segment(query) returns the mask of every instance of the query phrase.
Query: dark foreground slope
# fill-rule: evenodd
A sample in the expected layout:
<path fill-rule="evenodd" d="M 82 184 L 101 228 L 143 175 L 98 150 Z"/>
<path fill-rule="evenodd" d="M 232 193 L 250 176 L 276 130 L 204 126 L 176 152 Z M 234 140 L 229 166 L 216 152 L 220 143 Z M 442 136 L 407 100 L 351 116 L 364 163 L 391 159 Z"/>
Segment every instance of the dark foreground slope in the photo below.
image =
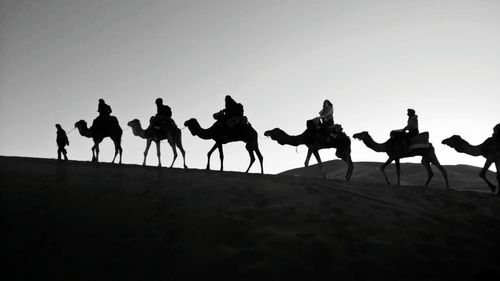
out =
<path fill-rule="evenodd" d="M 54 160 L 0 157 L 1 269 L 2 280 L 50 279 L 79 280 L 101 279 L 146 280 L 335 280 L 377 280 L 391 278 L 407 280 L 441 280 L 445 279 L 468 280 L 498 280 L 500 273 L 500 199 L 489 194 L 473 192 L 450 192 L 440 189 L 426 189 L 419 187 L 395 187 L 369 182 L 346 183 L 342 181 L 286 176 L 275 176 L 145 167 L 131 165 L 93 164 L 86 162 L 59 163 Z"/>

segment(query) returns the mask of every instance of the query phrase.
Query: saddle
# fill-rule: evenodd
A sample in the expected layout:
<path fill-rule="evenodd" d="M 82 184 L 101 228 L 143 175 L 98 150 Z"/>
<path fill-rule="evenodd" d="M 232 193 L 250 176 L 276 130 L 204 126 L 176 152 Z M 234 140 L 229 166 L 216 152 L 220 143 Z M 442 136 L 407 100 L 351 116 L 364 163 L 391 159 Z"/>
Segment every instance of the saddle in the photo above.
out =
<path fill-rule="evenodd" d="M 168 132 L 174 130 L 178 128 L 175 122 L 172 118 L 162 119 L 164 118 L 159 118 L 155 116 L 151 116 L 149 123 L 149 127 L 146 130 L 146 135 L 152 136 L 154 135 L 161 138 L 166 137 Z"/>
<path fill-rule="evenodd" d="M 325 144 L 330 142 L 335 139 L 338 135 L 343 133 L 343 127 L 339 124 L 335 124 L 325 127 L 318 117 L 307 121 L 306 122 L 306 126 L 309 131 L 313 133 L 314 137 L 316 138 L 319 143 L 323 143 Z"/>
<path fill-rule="evenodd" d="M 415 149 L 426 148 L 430 147 L 431 145 L 429 142 L 429 134 L 428 132 L 424 132 L 417 134 L 419 135 L 414 136 L 409 139 L 408 140 L 407 135 L 404 131 L 400 130 L 393 130 L 390 134 L 391 139 L 394 139 L 395 141 L 403 143 L 407 148 L 409 150 Z"/>
<path fill-rule="evenodd" d="M 248 125 L 248 120 L 246 116 L 239 116 L 237 117 L 233 117 L 228 120 L 225 124 L 227 129 L 232 129 L 238 126 L 243 126 Z"/>
<path fill-rule="evenodd" d="M 118 125 L 118 120 L 115 116 L 109 115 L 100 115 L 94 119 L 91 128 L 93 128 L 95 130 L 100 130 Z"/>

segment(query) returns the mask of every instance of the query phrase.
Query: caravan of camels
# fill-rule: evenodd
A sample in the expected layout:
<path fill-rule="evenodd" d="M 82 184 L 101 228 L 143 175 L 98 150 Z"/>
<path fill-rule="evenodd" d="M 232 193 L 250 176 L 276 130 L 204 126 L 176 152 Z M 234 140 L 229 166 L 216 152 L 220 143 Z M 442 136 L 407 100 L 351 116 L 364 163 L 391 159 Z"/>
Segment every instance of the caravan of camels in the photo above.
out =
<path fill-rule="evenodd" d="M 305 130 L 300 135 L 289 135 L 281 129 L 275 128 L 264 132 L 264 136 L 268 137 L 282 145 L 289 145 L 294 146 L 305 145 L 308 149 L 305 164 L 307 168 L 311 156 L 314 155 L 324 178 L 326 178 L 325 169 L 319 154 L 319 150 L 327 148 L 336 148 L 335 155 L 347 164 L 346 181 L 350 180 L 353 170 L 353 162 L 351 158 L 351 139 L 343 130 L 342 125 L 333 123 L 333 106 L 329 100 L 325 100 L 318 117 L 307 121 Z M 212 148 L 208 151 L 206 169 L 210 170 L 210 161 L 211 155 L 217 148 L 220 158 L 220 170 L 223 171 L 223 145 L 232 142 L 244 142 L 250 158 L 250 162 L 246 172 L 248 172 L 254 163 L 256 154 L 260 164 L 260 173 L 264 174 L 263 157 L 258 146 L 258 134 L 244 115 L 243 105 L 235 101 L 228 94 L 225 98 L 225 108 L 213 115 L 215 122 L 210 128 L 202 128 L 196 119 L 192 118 L 184 122 L 184 126 L 188 128 L 192 135 L 207 140 L 211 140 L 215 142 Z M 367 131 L 354 134 L 353 138 L 361 141 L 369 148 L 377 152 L 386 153 L 388 157 L 387 161 L 381 165 L 380 169 L 388 185 L 389 181 L 384 169 L 394 161 L 396 166 L 397 178 L 397 184 L 400 185 L 400 159 L 417 156 L 422 156 L 421 164 L 425 167 L 428 176 L 425 186 L 429 184 L 433 176 L 431 164 L 437 167 L 445 179 L 446 189 L 450 188 L 446 169 L 439 162 L 433 146 L 429 141 L 429 133 L 418 131 L 418 117 L 413 109 L 408 109 L 408 125 L 402 129 L 392 131 L 389 139 L 382 143 L 375 142 Z M 157 113 L 150 118 L 148 127 L 144 130 L 138 119 L 131 120 L 126 124 L 131 128 L 134 135 L 146 140 L 143 163 L 144 166 L 151 143 L 155 141 L 158 160 L 158 166 L 161 167 L 160 152 L 160 140 L 167 140 L 172 149 L 173 154 L 172 167 L 178 156 L 177 149 L 181 152 L 183 159 L 183 167 L 187 168 L 185 160 L 185 151 L 182 144 L 181 130 L 172 118 L 172 112 L 169 106 L 163 104 L 163 100 L 159 97 L 156 101 Z M 500 123 L 493 128 L 493 135 L 480 144 L 475 146 L 470 144 L 459 136 L 455 135 L 443 140 L 442 144 L 449 146 L 458 152 L 486 158 L 485 164 L 479 175 L 487 184 L 494 194 L 498 194 L 500 190 L 500 175 L 498 171 L 500 167 Z M 81 135 L 92 139 L 94 143 L 92 147 L 92 161 L 98 162 L 99 152 L 99 145 L 105 137 L 111 138 L 115 147 L 114 163 L 118 155 L 120 165 L 122 156 L 121 139 L 123 132 L 116 117 L 111 115 L 111 107 L 100 98 L 98 108 L 99 116 L 94 120 L 90 129 L 84 120 L 77 121 L 75 125 Z M 65 151 L 64 147 L 68 142 L 64 131 L 59 126 L 57 143 L 60 151 Z M 486 178 L 486 172 L 493 163 L 496 167 L 497 187 Z"/>

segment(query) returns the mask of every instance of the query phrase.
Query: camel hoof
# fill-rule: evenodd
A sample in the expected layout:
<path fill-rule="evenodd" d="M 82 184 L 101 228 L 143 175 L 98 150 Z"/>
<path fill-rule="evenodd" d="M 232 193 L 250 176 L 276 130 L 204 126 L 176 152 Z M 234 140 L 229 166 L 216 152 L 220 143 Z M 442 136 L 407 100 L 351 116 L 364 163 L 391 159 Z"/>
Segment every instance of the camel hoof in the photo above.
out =
<path fill-rule="evenodd" d="M 185 165 L 184 164 L 184 169 L 188 169 L 189 168 Z"/>

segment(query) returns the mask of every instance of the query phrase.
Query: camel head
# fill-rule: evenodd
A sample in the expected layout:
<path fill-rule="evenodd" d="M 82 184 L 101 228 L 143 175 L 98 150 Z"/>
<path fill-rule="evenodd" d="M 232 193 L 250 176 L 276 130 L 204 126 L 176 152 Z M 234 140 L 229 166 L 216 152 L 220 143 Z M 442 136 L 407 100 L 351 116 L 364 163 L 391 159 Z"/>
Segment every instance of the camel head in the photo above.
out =
<path fill-rule="evenodd" d="M 133 128 L 136 127 L 141 127 L 141 124 L 139 120 L 138 119 L 134 119 L 130 121 L 127 124 L 128 126 Z"/>
<path fill-rule="evenodd" d="M 278 128 L 273 128 L 275 129 L 269 130 L 264 132 L 264 136 L 269 137 L 274 140 L 275 140 L 281 136 L 283 136 L 285 134 L 284 131 Z"/>
<path fill-rule="evenodd" d="M 83 129 L 87 128 L 87 124 L 86 121 L 82 120 L 79 120 L 79 121 L 75 123 L 75 128 L 82 129 Z"/>
<path fill-rule="evenodd" d="M 192 135 L 196 135 L 196 133 L 195 132 L 200 129 L 200 126 L 198 122 L 195 118 L 192 118 L 184 122 L 184 126 L 186 126 L 190 131 Z"/>
<path fill-rule="evenodd" d="M 459 143 L 465 141 L 458 135 L 454 135 L 450 137 L 443 140 L 441 143 L 448 146 L 453 147 L 457 146 Z"/>
<path fill-rule="evenodd" d="M 366 131 L 362 131 L 364 132 L 357 133 L 353 135 L 353 138 L 360 140 L 364 140 L 370 138 L 369 133 Z"/>

